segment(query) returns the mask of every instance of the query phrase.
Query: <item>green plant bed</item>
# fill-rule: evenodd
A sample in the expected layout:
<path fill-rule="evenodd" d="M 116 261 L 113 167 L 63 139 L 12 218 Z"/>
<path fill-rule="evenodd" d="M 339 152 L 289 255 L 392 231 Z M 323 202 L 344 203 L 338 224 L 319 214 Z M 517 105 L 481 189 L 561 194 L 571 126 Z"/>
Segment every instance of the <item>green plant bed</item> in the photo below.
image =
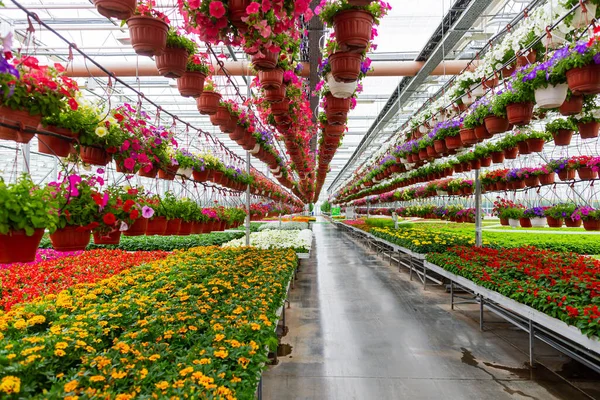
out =
<path fill-rule="evenodd" d="M 389 227 L 393 228 L 394 226 L 394 221 L 390 219 L 378 218 L 370 218 L 365 220 L 365 223 L 371 227 L 372 228 L 382 228 Z"/>
<path fill-rule="evenodd" d="M 253 232 L 258 232 L 260 227 L 265 224 L 261 222 L 251 222 L 250 225 L 250 231 Z M 245 224 L 244 224 L 235 229 L 236 230 L 245 232 L 246 230 Z"/>

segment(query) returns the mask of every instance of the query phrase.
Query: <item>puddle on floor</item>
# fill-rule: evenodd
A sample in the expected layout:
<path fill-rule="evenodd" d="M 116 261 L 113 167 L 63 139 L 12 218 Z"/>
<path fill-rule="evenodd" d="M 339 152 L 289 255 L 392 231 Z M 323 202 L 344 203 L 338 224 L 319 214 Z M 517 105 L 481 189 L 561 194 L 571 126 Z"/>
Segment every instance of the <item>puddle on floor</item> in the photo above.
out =
<path fill-rule="evenodd" d="M 292 346 L 288 344 L 286 344 L 280 343 L 277 350 L 277 356 L 280 357 L 287 356 L 291 354 L 292 350 Z"/>

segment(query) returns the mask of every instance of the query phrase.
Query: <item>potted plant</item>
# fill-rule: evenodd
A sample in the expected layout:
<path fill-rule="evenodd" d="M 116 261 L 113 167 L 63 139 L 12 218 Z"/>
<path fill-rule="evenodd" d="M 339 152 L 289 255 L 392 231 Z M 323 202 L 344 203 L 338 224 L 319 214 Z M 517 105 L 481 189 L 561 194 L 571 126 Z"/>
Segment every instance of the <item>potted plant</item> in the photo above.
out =
<path fill-rule="evenodd" d="M 534 93 L 530 86 L 522 84 L 518 84 L 519 80 L 513 82 L 511 87 L 495 96 L 492 102 L 492 111 L 494 115 L 502 115 L 505 113 L 510 124 L 518 126 L 527 125 L 530 123 L 533 116 L 534 99 Z"/>
<path fill-rule="evenodd" d="M 125 117 L 118 110 L 112 110 L 110 116 L 103 121 L 99 115 L 102 111 L 92 106 L 81 106 L 67 117 L 71 121 L 76 122 L 81 127 L 79 133 L 79 142 L 75 146 L 83 163 L 105 166 L 110 161 L 112 154 L 116 153 L 126 139 L 127 135 L 120 126 Z"/>
<path fill-rule="evenodd" d="M 505 219 L 509 221 L 509 225 L 513 228 L 520 227 L 520 219 L 524 218 L 524 211 L 522 206 L 515 207 L 507 208 L 503 209 L 500 213 L 500 218 Z"/>
<path fill-rule="evenodd" d="M 115 18 L 121 20 L 125 20 L 131 17 L 135 11 L 136 5 L 136 0 L 93 0 L 93 3 L 99 13 L 107 18 Z"/>
<path fill-rule="evenodd" d="M 205 83 L 203 92 L 197 100 L 197 106 L 198 110 L 201 114 L 208 115 L 216 114 L 221 100 L 221 94 L 217 92 L 214 84 L 212 80 L 206 80 Z"/>
<path fill-rule="evenodd" d="M 557 118 L 551 122 L 546 125 L 546 131 L 552 135 L 554 139 L 554 144 L 557 146 L 568 146 L 571 142 L 572 136 L 576 128 L 572 118 L 567 118 L 565 119 L 561 118 Z"/>
<path fill-rule="evenodd" d="M 62 112 L 47 116 L 42 119 L 42 124 L 46 130 L 55 135 L 38 135 L 38 151 L 42 153 L 63 157 L 67 157 L 71 152 L 73 145 L 72 139 L 79 138 L 80 134 L 90 128 L 88 127 L 98 125 L 100 118 L 97 114 L 94 107 L 85 105 L 79 105 L 76 110 L 68 109 Z M 106 156 L 101 159 L 105 160 Z"/>
<path fill-rule="evenodd" d="M 35 185 L 28 175 L 23 174 L 16 183 L 7 185 L 0 176 L 0 202 L 2 206 L 0 210 L 0 264 L 19 262 L 34 262 L 38 247 L 46 228 L 51 232 L 55 231 L 58 220 L 57 214 L 58 204 L 51 194 L 50 187 L 41 188 Z"/>
<path fill-rule="evenodd" d="M 196 54 L 196 44 L 191 40 L 182 35 L 174 28 L 170 27 L 167 34 L 166 45 L 165 51 L 162 54 L 155 57 L 156 64 L 160 75 L 169 78 L 179 78 L 184 75 L 187 70 L 188 61 L 192 55 Z"/>
<path fill-rule="evenodd" d="M 548 141 L 552 138 L 552 135 L 549 133 L 541 131 L 531 130 L 527 135 L 526 141 L 528 148 L 531 152 L 542 152 L 545 144 Z"/>
<path fill-rule="evenodd" d="M 588 42 L 577 42 L 573 47 L 568 55 L 557 63 L 556 67 L 557 73 L 565 73 L 569 88 L 575 93 L 590 95 L 600 94 L 600 64 L 597 63 L 597 55 L 600 51 L 600 41 L 597 30 Z"/>
<path fill-rule="evenodd" d="M 567 219 L 571 221 L 571 216 L 574 211 L 576 207 L 574 204 L 564 203 L 560 203 L 548 208 L 544 211 L 544 215 L 547 217 L 547 222 L 550 227 L 556 228 L 560 228 Z"/>
<path fill-rule="evenodd" d="M 181 77 L 177 79 L 177 86 L 180 93 L 183 97 L 190 97 L 197 98 L 203 93 L 206 78 L 212 73 L 212 67 L 207 62 L 206 55 L 191 54 L 188 59 L 185 72 Z"/>
<path fill-rule="evenodd" d="M 584 229 L 588 231 L 596 231 L 600 230 L 600 210 L 597 210 L 592 207 L 588 206 L 581 206 L 576 208 L 574 212 L 572 213 L 571 218 L 574 221 L 583 221 Z"/>
<path fill-rule="evenodd" d="M 126 23 L 129 29 L 131 42 L 133 48 L 138 55 L 151 57 L 162 55 L 166 49 L 169 26 L 169 18 L 163 13 L 154 8 L 156 4 L 154 0 L 140 0 L 137 4 L 136 9 L 131 17 L 123 21 L 123 25 Z"/>
<path fill-rule="evenodd" d="M 184 176 L 189 179 L 191 178 L 194 168 L 198 163 L 196 156 L 185 149 L 177 149 L 174 156 L 177 162 L 179 168 L 177 173 Z"/>
<path fill-rule="evenodd" d="M 555 71 L 554 65 L 568 53 L 568 49 L 564 48 L 554 52 L 552 56 L 549 60 L 531 65 L 517 74 L 517 79 L 521 80 L 522 84 L 527 86 L 534 91 L 535 100 L 539 108 L 552 109 L 561 106 L 567 98 L 568 87 L 565 74 L 559 71 Z"/>
<path fill-rule="evenodd" d="M 93 230 L 94 243 L 97 245 L 119 245 L 122 231 L 127 229 L 133 221 L 130 217 L 131 209 L 136 206 L 132 200 L 124 201 L 125 189 L 119 186 L 109 186 L 103 195 L 96 194 L 94 199 L 100 210 L 96 221 L 99 225 Z"/>
<path fill-rule="evenodd" d="M 147 204 L 148 199 L 143 188 L 138 187 L 136 188 L 127 188 L 122 198 L 125 202 L 125 211 L 129 213 L 129 218 L 132 222 L 123 233 L 126 236 L 141 236 L 145 235 L 148 225 L 148 220 L 154 216 L 154 209 Z"/>
<path fill-rule="evenodd" d="M 524 210 L 524 218 L 528 218 L 529 220 L 530 227 L 542 228 L 546 226 L 547 220 L 545 213 L 545 209 L 542 207 L 533 207 Z"/>
<path fill-rule="evenodd" d="M 586 96 L 584 101 L 582 101 L 582 114 L 571 117 L 572 120 L 577 126 L 581 139 L 590 139 L 597 138 L 600 127 L 600 113 L 595 102 L 595 96 Z"/>
<path fill-rule="evenodd" d="M 558 175 L 561 181 L 566 181 L 575 179 L 575 168 L 576 164 L 573 159 L 566 158 L 562 158 L 557 160 L 552 160 L 546 165 L 555 171 Z"/>

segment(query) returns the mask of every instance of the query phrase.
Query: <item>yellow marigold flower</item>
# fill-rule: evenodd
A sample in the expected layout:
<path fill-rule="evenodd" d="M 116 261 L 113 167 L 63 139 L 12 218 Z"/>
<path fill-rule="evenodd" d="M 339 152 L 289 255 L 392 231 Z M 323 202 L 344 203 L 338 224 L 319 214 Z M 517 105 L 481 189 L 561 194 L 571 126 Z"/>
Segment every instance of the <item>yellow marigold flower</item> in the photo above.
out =
<path fill-rule="evenodd" d="M 76 380 L 72 380 L 64 385 L 64 389 L 65 393 L 73 392 L 76 389 L 78 385 L 78 381 Z"/>
<path fill-rule="evenodd" d="M 232 340 L 231 339 L 230 344 L 233 348 L 237 348 L 241 346 L 240 342 L 236 340 Z"/>
<path fill-rule="evenodd" d="M 215 352 L 214 351 L 214 356 L 220 358 L 224 359 L 225 358 L 228 356 L 228 351 L 226 350 L 219 350 Z"/>
<path fill-rule="evenodd" d="M 256 323 L 252 323 L 251 326 L 252 330 L 260 330 L 261 328 L 260 324 Z"/>
<path fill-rule="evenodd" d="M 242 381 L 242 379 L 238 377 L 236 377 L 234 376 L 231 380 L 232 383 L 237 383 Z"/>
<path fill-rule="evenodd" d="M 119 372 L 115 370 L 111 373 L 111 377 L 115 379 L 121 379 L 127 376 L 127 373 L 123 371 L 124 372 Z"/>
<path fill-rule="evenodd" d="M 4 376 L 0 382 L 0 392 L 3 392 L 8 394 L 19 393 L 20 391 L 20 386 L 21 382 L 19 378 L 12 376 Z"/>
<path fill-rule="evenodd" d="M 214 340 L 218 342 L 224 339 L 225 337 L 225 335 L 223 334 L 218 334 L 216 335 Z"/>
<path fill-rule="evenodd" d="M 95 375 L 90 378 L 91 383 L 92 382 L 98 382 L 105 381 L 106 379 L 104 376 L 100 375 Z"/>
<path fill-rule="evenodd" d="M 242 366 L 243 370 L 244 368 L 245 370 L 250 362 L 250 360 L 244 357 L 240 357 L 239 359 L 238 357 L 238 365 L 239 363 L 241 367 Z"/>
<path fill-rule="evenodd" d="M 148 371 L 146 368 L 144 368 L 140 371 L 140 375 L 141 379 L 145 379 L 146 375 L 147 377 Z"/>
<path fill-rule="evenodd" d="M 56 342 L 55 348 L 58 349 L 64 349 L 68 347 L 68 344 L 65 342 L 58 342 L 57 344 Z"/>
<path fill-rule="evenodd" d="M 46 318 L 45 317 L 41 315 L 38 315 L 31 318 L 27 321 L 28 325 L 31 326 L 44 323 L 46 320 Z"/>
<path fill-rule="evenodd" d="M 169 386 L 169 385 L 167 381 L 162 381 L 154 385 L 159 389 L 164 390 L 166 390 Z"/>
<path fill-rule="evenodd" d="M 183 376 L 185 376 L 193 372 L 194 371 L 193 367 L 187 367 L 180 371 L 180 375 Z"/>
<path fill-rule="evenodd" d="M 153 355 L 148 358 L 151 361 L 155 361 L 159 359 L 160 359 L 160 355 L 156 354 Z"/>
<path fill-rule="evenodd" d="M 203 358 L 198 362 L 202 365 L 212 364 L 211 363 L 211 359 L 209 358 Z"/>
<path fill-rule="evenodd" d="M 15 324 L 13 325 L 15 329 L 19 329 L 20 330 L 25 329 L 27 328 L 27 324 L 25 320 L 23 319 L 19 319 L 13 323 Z"/>
<path fill-rule="evenodd" d="M 66 355 L 66 353 L 62 350 L 59 349 L 55 350 L 54 354 L 59 357 L 62 357 Z"/>
<path fill-rule="evenodd" d="M 115 400 L 129 400 L 134 398 L 134 396 L 127 394 L 120 394 L 115 397 Z"/>
<path fill-rule="evenodd" d="M 224 329 L 222 325 L 217 323 L 218 324 L 213 325 L 213 328 L 215 331 L 222 330 Z"/>

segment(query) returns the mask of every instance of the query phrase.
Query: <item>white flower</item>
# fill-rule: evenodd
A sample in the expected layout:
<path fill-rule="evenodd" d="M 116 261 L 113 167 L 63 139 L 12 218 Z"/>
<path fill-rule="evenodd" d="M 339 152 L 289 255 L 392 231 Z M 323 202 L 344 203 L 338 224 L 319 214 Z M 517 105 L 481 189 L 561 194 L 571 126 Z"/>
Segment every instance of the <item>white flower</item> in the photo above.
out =
<path fill-rule="evenodd" d="M 283 249 L 288 248 L 293 249 L 298 252 L 304 253 L 310 251 L 312 244 L 312 236 L 313 234 L 311 230 L 306 229 L 304 230 L 267 230 L 260 232 L 252 233 L 250 236 L 250 245 L 262 249 Z M 241 247 L 245 246 L 245 237 L 234 240 L 224 244 L 223 247 Z"/>
<path fill-rule="evenodd" d="M 103 137 L 107 135 L 108 134 L 108 130 L 103 126 L 98 126 L 95 131 L 95 134 L 99 137 Z"/>

